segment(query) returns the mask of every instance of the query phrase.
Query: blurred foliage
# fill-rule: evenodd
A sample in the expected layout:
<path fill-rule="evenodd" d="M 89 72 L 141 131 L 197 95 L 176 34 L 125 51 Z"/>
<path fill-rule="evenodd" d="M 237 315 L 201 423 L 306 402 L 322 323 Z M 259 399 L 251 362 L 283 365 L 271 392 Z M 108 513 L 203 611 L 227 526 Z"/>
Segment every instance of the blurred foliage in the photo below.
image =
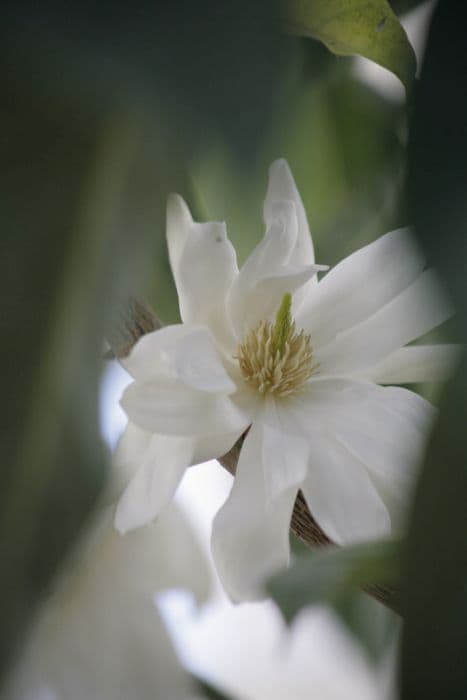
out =
<path fill-rule="evenodd" d="M 143 122 L 123 115 L 109 127 L 62 104 L 24 93 L 19 82 L 5 94 L 2 109 L 2 160 L 3 164 L 1 219 L 5 252 L 2 258 L 2 385 L 6 400 L 3 415 L 3 487 L 1 496 L 2 536 L 0 595 L 2 602 L 2 661 L 6 660 L 24 623 L 94 502 L 105 473 L 106 457 L 100 441 L 97 394 L 103 331 L 119 295 L 119 285 L 129 280 L 131 272 L 144 271 L 139 248 L 150 235 L 155 184 L 153 139 Z M 142 209 L 148 217 L 144 223 L 140 218 Z"/>
<path fill-rule="evenodd" d="M 374 598 L 363 592 L 349 590 L 339 601 L 333 605 L 334 611 L 348 630 L 364 649 L 369 659 L 376 663 L 387 657 L 388 651 L 397 641 L 402 624 L 401 618 Z"/>
<path fill-rule="evenodd" d="M 427 2 L 431 2 L 431 0 L 390 0 L 390 4 L 395 13 L 399 16 L 409 12 L 415 9 L 421 5 L 427 4 Z"/>
<path fill-rule="evenodd" d="M 196 676 L 192 676 L 195 686 L 199 691 L 201 693 L 204 700 L 234 700 L 231 696 L 227 696 L 222 690 L 222 692 L 207 681 Z"/>
<path fill-rule="evenodd" d="M 465 359 L 442 397 L 439 422 L 434 432 L 417 489 L 409 534 L 405 569 L 406 615 L 402 649 L 401 688 L 403 698 L 430 697 L 467 698 L 467 668 L 465 662 L 467 646 L 467 441 L 465 427 L 467 408 L 467 364 Z M 433 15 L 420 82 L 416 92 L 409 140 L 408 202 L 416 233 L 430 260 L 437 265 L 457 308 L 457 335 L 465 341 L 467 330 L 467 302 L 465 269 L 467 254 L 467 96 L 465 78 L 467 74 L 467 50 L 463 26 L 450 3 L 439 3 Z"/>
<path fill-rule="evenodd" d="M 346 589 L 342 588 L 331 602 L 325 590 L 323 596 L 318 598 L 317 602 L 327 601 L 331 605 L 335 613 L 343 624 L 364 649 L 370 659 L 376 662 L 383 658 L 389 647 L 393 643 L 400 626 L 400 617 L 391 610 L 367 594 L 352 583 Z M 284 575 L 283 580 L 284 587 L 275 595 L 276 601 L 286 616 L 288 607 L 292 612 L 294 602 L 289 595 L 287 579 Z M 291 533 L 291 546 L 293 557 L 292 571 L 294 570 L 297 557 L 308 557 L 313 556 L 308 547 Z M 305 600 L 304 605 L 308 604 L 309 581 L 304 579 L 298 596 L 301 601 Z"/>
<path fill-rule="evenodd" d="M 290 0 L 287 4 L 287 25 L 292 33 L 302 36 L 308 36 L 320 40 L 335 54 L 344 56 L 359 55 L 369 59 L 394 73 L 401 81 L 409 93 L 415 76 L 416 66 L 415 54 L 402 26 L 387 0 L 316 0 Z"/>
<path fill-rule="evenodd" d="M 343 547 L 331 547 L 301 555 L 288 571 L 278 575 L 268 582 L 268 588 L 272 596 L 280 607 L 287 621 L 291 621 L 303 606 L 318 602 L 327 602 L 337 604 L 346 598 L 349 592 L 370 584 L 397 584 L 399 577 L 399 557 L 400 543 L 392 540 L 383 540 Z"/>
<path fill-rule="evenodd" d="M 270 116 L 278 72 L 287 65 L 280 28 L 271 3 L 232 3 L 219 10 L 218 3 L 141 3 L 136 7 L 106 2 L 91 5 L 19 2 L 4 2 L 0 34 L 0 65 L 2 84 L 2 194 L 0 205 L 4 251 L 1 260 L 2 305 L 3 469 L 4 486 L 0 503 L 3 530 L 0 593 L 2 604 L 1 664 L 8 662 L 32 612 L 94 502 L 104 478 L 106 459 L 99 435 L 97 395 L 103 334 L 120 299 L 146 288 L 153 255 L 159 256 L 164 233 L 165 200 L 169 189 L 183 189 L 190 158 L 218 133 L 240 160 L 253 156 Z M 241 35 L 243 52 L 232 51 Z"/>

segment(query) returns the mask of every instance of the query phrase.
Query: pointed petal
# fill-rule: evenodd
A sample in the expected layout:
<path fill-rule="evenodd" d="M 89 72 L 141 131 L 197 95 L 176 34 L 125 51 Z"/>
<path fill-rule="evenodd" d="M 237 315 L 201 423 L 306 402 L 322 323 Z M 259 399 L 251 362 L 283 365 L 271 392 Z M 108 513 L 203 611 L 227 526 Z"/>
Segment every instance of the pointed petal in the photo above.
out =
<path fill-rule="evenodd" d="M 121 361 L 126 370 L 138 381 L 163 379 L 179 381 L 189 387 L 211 393 L 233 393 L 237 388 L 226 372 L 214 340 L 208 328 L 192 324 L 179 324 L 166 327 L 143 336 L 133 348 L 129 356 Z"/>
<path fill-rule="evenodd" d="M 266 446 L 263 427 L 257 423 L 251 427 L 243 445 L 232 490 L 226 502 L 216 516 L 213 524 L 212 539 L 212 550 L 218 572 L 226 590 L 234 600 L 251 600 L 262 596 L 262 582 L 274 572 L 288 565 L 289 558 L 289 526 L 298 486 L 277 480 L 273 487 L 274 477 L 267 483 L 265 476 L 267 470 L 276 466 L 273 462 L 265 463 L 265 458 L 269 460 L 277 442 Z"/>
<path fill-rule="evenodd" d="M 328 343 L 339 333 L 359 323 L 376 312 L 411 284 L 422 271 L 424 267 L 424 259 L 417 249 L 407 229 L 400 229 L 388 233 L 344 259 L 325 276 L 307 299 L 297 316 L 297 326 L 305 328 L 311 333 L 314 347 L 319 347 Z"/>
<path fill-rule="evenodd" d="M 359 374 L 359 378 L 365 379 L 380 384 L 402 384 L 446 380 L 452 375 L 459 360 L 462 352 L 462 346 L 454 344 L 439 344 L 427 346 L 421 345 L 400 348 L 372 367 Z"/>
<path fill-rule="evenodd" d="M 324 266 L 310 265 L 303 266 L 303 261 L 289 263 L 297 241 L 297 219 L 293 202 L 279 201 L 270 206 L 271 219 L 264 238 L 251 254 L 241 269 L 233 284 L 228 297 L 228 306 L 231 320 L 238 338 L 242 337 L 246 331 L 257 325 L 259 321 L 273 318 L 285 293 L 293 293 L 307 282 L 318 270 L 325 269 Z"/>
<path fill-rule="evenodd" d="M 112 458 L 112 467 L 107 487 L 110 503 L 117 499 L 133 477 L 138 467 L 142 462 L 151 440 L 151 434 L 129 421 L 119 440 L 115 451 Z"/>
<path fill-rule="evenodd" d="M 312 515 L 327 535 L 335 542 L 339 544 L 351 543 L 384 536 L 389 534 L 391 527 L 388 511 L 371 480 L 365 466 L 333 438 L 325 433 L 313 432 L 309 472 L 302 486 L 302 490 Z"/>
<path fill-rule="evenodd" d="M 361 401 L 345 419 L 340 415 L 336 420 L 335 426 L 337 439 L 351 453 L 365 465 L 372 480 L 389 510 L 393 530 L 399 530 L 404 525 L 417 473 L 436 414 L 434 407 L 416 393 L 397 387 L 381 387 L 369 385 L 367 401 Z"/>
<path fill-rule="evenodd" d="M 208 323 L 214 318 L 216 323 L 222 317 L 226 294 L 238 271 L 235 251 L 227 236 L 225 224 L 217 222 L 201 223 L 194 222 L 183 199 L 177 195 L 171 195 L 168 201 L 167 212 L 167 234 L 170 260 L 179 298 L 180 311 L 183 322 Z"/>
<path fill-rule="evenodd" d="M 191 228 L 194 223 L 189 209 L 186 203 L 180 195 L 173 193 L 168 196 L 166 217 L 167 219 L 167 239 L 169 258 L 172 270 L 177 269 Z"/>
<path fill-rule="evenodd" d="M 362 370 L 375 364 L 389 354 L 431 330 L 452 316 L 453 310 L 443 291 L 433 270 L 426 270 L 410 286 L 371 316 L 360 323 L 337 335 L 335 339 L 326 345 L 315 350 L 315 356 L 322 374 L 342 375 Z"/>
<path fill-rule="evenodd" d="M 154 380 L 149 382 L 134 382 L 126 388 L 120 403 L 132 422 L 151 433 L 183 436 L 198 435 L 198 436 L 241 431 L 245 430 L 251 422 L 249 416 L 245 410 L 240 409 L 232 399 L 223 394 L 209 394 L 190 388 L 179 382 L 163 380 Z"/>
<path fill-rule="evenodd" d="M 312 240 L 303 203 L 286 160 L 280 159 L 272 163 L 269 172 L 269 183 L 264 205 L 264 219 L 267 226 L 274 217 L 274 207 L 279 200 L 287 200 L 293 202 L 297 219 L 298 228 L 296 242 L 289 263 L 300 265 L 312 265 L 315 261 Z"/>
<path fill-rule="evenodd" d="M 115 517 L 115 526 L 122 534 L 154 520 L 165 506 L 172 500 L 179 483 L 187 467 L 192 463 L 194 443 L 193 439 L 168 436 L 154 435 L 151 439 L 141 462 L 134 476 L 122 496 L 117 507 Z"/>
<path fill-rule="evenodd" d="M 129 422 L 120 440 L 113 458 L 113 462 L 108 499 L 110 503 L 119 500 L 115 518 L 115 526 L 122 533 L 145 524 L 155 519 L 166 505 L 171 501 L 179 482 L 188 466 L 220 457 L 228 452 L 239 438 L 242 432 L 184 438 L 174 436 L 152 435 Z"/>
<path fill-rule="evenodd" d="M 392 529 L 398 529 L 403 521 L 416 471 L 435 415 L 435 409 L 423 398 L 412 392 L 394 387 L 382 387 L 366 382 L 335 379 L 311 381 L 302 395 L 289 403 L 289 412 L 295 416 L 295 429 L 307 434 L 313 452 L 310 462 L 310 475 L 321 459 L 324 470 L 326 456 L 321 457 L 315 451 L 321 440 L 333 442 L 330 448 L 322 445 L 323 454 L 328 448 L 333 460 L 345 450 L 349 469 L 358 472 L 363 468 L 371 480 L 373 486 L 389 511 Z M 368 484 L 362 491 L 371 500 Z M 336 475 L 335 489 L 339 490 L 339 482 Z M 318 514 L 312 509 L 313 514 L 318 520 Z M 363 508 L 363 501 L 359 501 L 359 507 Z M 342 485 L 346 488 L 344 475 Z"/>

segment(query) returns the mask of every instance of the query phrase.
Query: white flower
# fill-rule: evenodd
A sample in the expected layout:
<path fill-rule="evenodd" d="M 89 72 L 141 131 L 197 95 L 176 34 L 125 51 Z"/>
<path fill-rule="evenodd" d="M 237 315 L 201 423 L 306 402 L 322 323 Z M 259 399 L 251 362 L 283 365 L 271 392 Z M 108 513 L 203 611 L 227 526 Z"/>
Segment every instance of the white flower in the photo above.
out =
<path fill-rule="evenodd" d="M 289 557 L 289 525 L 296 494 L 301 488 L 314 517 L 330 538 L 339 544 L 383 536 L 399 528 L 413 475 L 435 409 L 412 391 L 377 384 L 416 382 L 444 377 L 457 351 L 453 346 L 404 346 L 450 317 L 451 309 L 405 230 L 393 231 L 348 257 L 317 282 L 313 248 L 304 208 L 285 160 L 272 164 L 264 209 L 266 235 L 239 271 L 224 223 L 195 223 L 184 201 L 175 194 L 169 199 L 167 231 L 170 260 L 177 288 L 183 324 L 166 327 L 141 339 L 123 364 L 134 378 L 120 402 L 131 420 L 120 448 L 119 464 L 140 464 L 120 502 L 115 525 L 123 532 L 153 519 L 171 498 L 187 466 L 225 454 L 247 429 L 231 494 L 213 522 L 212 548 L 221 579 L 233 599 L 251 599 L 260 594 L 260 582 L 268 575 L 286 565 Z"/>
<path fill-rule="evenodd" d="M 159 698 L 166 700 L 190 700 L 195 695 L 187 675 L 179 663 L 153 599 L 155 591 L 173 586 L 190 586 L 198 596 L 205 596 L 208 576 L 204 561 L 187 525 L 175 508 L 166 509 L 157 524 L 122 537 L 113 529 L 111 508 L 102 514 L 62 573 L 41 609 L 32 629 L 24 650 L 10 678 L 6 696 L 10 700 L 151 700 Z M 177 547 L 172 546 L 176 537 Z"/>

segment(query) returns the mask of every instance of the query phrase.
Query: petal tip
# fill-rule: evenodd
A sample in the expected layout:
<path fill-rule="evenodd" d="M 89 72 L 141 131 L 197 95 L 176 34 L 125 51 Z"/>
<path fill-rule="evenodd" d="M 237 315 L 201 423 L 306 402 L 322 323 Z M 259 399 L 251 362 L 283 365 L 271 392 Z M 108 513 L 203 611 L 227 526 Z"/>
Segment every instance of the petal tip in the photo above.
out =
<path fill-rule="evenodd" d="M 269 169 L 269 173 L 271 174 L 276 171 L 284 169 L 288 172 L 290 172 L 290 168 L 286 159 L 282 157 L 277 159 L 272 162 Z"/>
<path fill-rule="evenodd" d="M 176 193 L 169 193 L 166 205 L 167 231 L 169 238 L 176 229 L 184 229 L 193 223 L 193 219 L 189 208 L 182 196 Z"/>

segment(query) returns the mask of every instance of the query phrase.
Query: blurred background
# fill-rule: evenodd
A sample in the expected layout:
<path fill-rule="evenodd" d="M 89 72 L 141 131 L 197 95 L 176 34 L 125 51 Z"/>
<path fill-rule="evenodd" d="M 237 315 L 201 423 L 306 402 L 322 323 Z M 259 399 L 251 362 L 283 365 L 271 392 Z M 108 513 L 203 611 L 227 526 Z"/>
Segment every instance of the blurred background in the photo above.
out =
<path fill-rule="evenodd" d="M 198 220 L 225 220 L 241 264 L 262 235 L 262 205 L 271 161 L 287 157 L 306 207 L 319 263 L 331 265 L 388 230 L 411 223 L 431 263 L 435 262 L 459 311 L 457 320 L 436 333 L 436 339 L 464 340 L 466 181 L 466 52 L 459 12 L 449 3 L 407 1 L 347 3 L 350 13 L 329 39 L 325 2 L 190 2 L 80 5 L 20 0 L 5 3 L 0 45 L 2 90 L 1 284 L 3 489 L 0 498 L 2 525 L 0 599 L 2 603 L 1 661 L 3 670 L 11 669 L 50 590 L 64 571 L 106 481 L 112 450 L 124 424 L 116 403 L 127 378 L 114 361 L 104 361 L 104 339 L 119 318 L 120 309 L 130 295 L 147 299 L 165 324 L 178 321 L 178 308 L 165 243 L 165 201 L 170 190 L 182 193 Z M 159 611 L 183 665 L 236 699 L 432 697 L 466 697 L 467 677 L 461 661 L 467 647 L 467 594 L 465 434 L 466 376 L 463 367 L 449 387 L 419 388 L 441 407 L 441 418 L 422 473 L 401 573 L 406 623 L 364 594 L 351 589 L 331 608 L 306 606 L 289 629 L 274 602 L 233 607 L 221 592 L 209 559 L 209 533 L 212 517 L 228 493 L 231 477 L 214 463 L 190 470 L 176 496 L 198 540 L 214 588 L 199 612 L 189 594 L 166 592 L 156 597 Z M 374 30 L 375 12 L 384 13 L 387 31 L 378 45 L 360 39 Z M 223 697 L 211 688 L 199 686 L 200 697 Z M 396 664 L 396 645 L 402 633 L 402 660 Z M 294 541 L 295 558 L 310 556 Z M 337 12 L 341 5 L 335 0 L 326 6 Z"/>

